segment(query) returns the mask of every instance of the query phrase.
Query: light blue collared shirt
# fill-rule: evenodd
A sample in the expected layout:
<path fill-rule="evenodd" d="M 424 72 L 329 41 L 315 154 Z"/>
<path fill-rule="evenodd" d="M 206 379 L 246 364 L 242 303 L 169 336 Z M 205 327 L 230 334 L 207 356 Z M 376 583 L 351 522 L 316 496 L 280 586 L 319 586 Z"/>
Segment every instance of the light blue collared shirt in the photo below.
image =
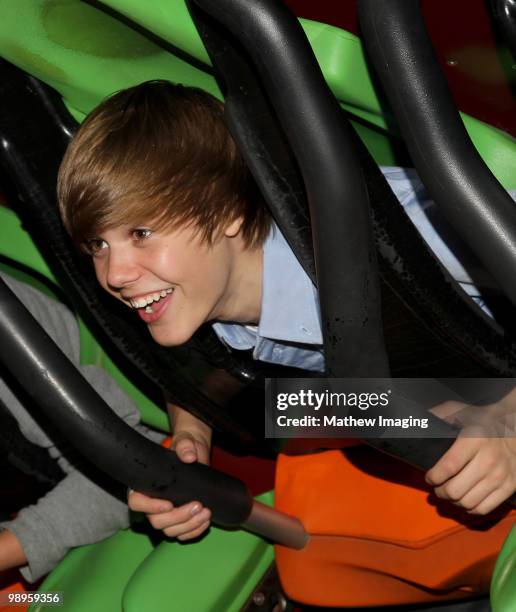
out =
<path fill-rule="evenodd" d="M 253 357 L 257 360 L 315 371 L 324 371 L 321 323 L 317 290 L 297 260 L 278 228 L 274 226 L 264 244 L 263 287 L 260 323 L 256 329 L 239 323 L 219 322 L 213 323 L 213 328 L 220 340 L 231 348 L 245 350 L 253 349 Z M 496 286 L 489 275 L 482 268 L 440 214 L 435 203 L 431 200 L 415 170 L 396 167 L 383 167 L 382 172 L 407 214 L 435 255 L 465 291 L 490 315 L 482 300 L 481 293 L 496 290 Z M 510 195 L 516 200 L 516 191 Z"/>
<path fill-rule="evenodd" d="M 400 202 L 408 216 L 434 254 L 456 281 L 460 284 L 462 288 L 488 315 L 492 316 L 482 297 L 490 293 L 501 294 L 497 284 L 447 222 L 435 203 L 431 198 L 414 168 L 383 167 L 382 171 L 390 186 Z M 509 195 L 516 201 L 516 190 L 509 191 Z"/>
<path fill-rule="evenodd" d="M 258 328 L 237 323 L 217 322 L 213 324 L 213 329 L 221 340 L 232 348 L 241 350 L 252 349 L 254 359 L 276 364 L 292 366 L 314 371 L 324 371 L 324 359 L 322 351 L 322 335 L 317 291 L 307 274 L 297 260 L 278 228 L 274 225 L 263 247 L 263 278 L 261 316 Z"/>

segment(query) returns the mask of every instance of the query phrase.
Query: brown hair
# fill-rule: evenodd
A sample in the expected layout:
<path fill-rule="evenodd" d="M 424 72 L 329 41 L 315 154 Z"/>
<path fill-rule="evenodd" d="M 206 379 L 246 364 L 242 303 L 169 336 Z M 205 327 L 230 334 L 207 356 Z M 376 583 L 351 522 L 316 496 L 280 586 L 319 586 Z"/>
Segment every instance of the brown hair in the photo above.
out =
<path fill-rule="evenodd" d="M 58 196 L 60 211 L 66 228 L 78 246 L 105 230 L 124 224 L 137 225 L 153 221 L 153 229 L 167 229 L 190 224 L 198 228 L 202 239 L 211 243 L 222 222 L 231 222 L 239 217 L 243 217 L 242 234 L 247 247 L 259 246 L 266 238 L 270 225 L 270 215 L 224 123 L 222 103 L 202 90 L 161 81 L 150 81 L 119 92 L 102 102 L 83 122 L 69 146 L 60 168 L 58 179 Z"/>

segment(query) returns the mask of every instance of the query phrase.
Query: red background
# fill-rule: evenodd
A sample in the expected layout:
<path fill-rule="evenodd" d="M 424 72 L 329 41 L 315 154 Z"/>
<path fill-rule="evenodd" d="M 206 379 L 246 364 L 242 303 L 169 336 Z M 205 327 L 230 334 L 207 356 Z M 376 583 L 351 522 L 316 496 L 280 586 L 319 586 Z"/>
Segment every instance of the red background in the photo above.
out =
<path fill-rule="evenodd" d="M 512 90 L 516 84 L 516 71 L 512 66 L 516 63 L 497 35 L 489 11 L 489 3 L 484 0 L 422 0 L 423 13 L 437 54 L 459 108 L 465 112 L 504 130 L 516 136 L 516 107 Z M 328 23 L 358 34 L 359 30 L 356 12 L 356 0 L 284 0 L 298 16 Z"/>

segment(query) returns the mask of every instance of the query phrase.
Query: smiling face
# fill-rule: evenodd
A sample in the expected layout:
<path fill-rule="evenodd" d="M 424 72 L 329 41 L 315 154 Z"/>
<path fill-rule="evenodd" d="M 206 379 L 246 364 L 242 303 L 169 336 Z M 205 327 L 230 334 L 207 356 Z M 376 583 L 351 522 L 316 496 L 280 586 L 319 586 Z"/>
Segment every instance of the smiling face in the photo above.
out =
<path fill-rule="evenodd" d="M 148 327 L 155 341 L 164 346 L 177 346 L 187 341 L 203 323 L 217 319 L 250 322 L 258 320 L 261 300 L 261 249 L 246 250 L 240 235 L 240 221 L 235 221 L 226 227 L 211 245 L 201 239 L 193 227 L 186 227 L 170 230 L 153 231 L 151 225 L 135 228 L 127 225 L 104 231 L 98 236 L 86 242 L 86 248 L 91 253 L 97 277 L 103 288 L 135 310 Z"/>

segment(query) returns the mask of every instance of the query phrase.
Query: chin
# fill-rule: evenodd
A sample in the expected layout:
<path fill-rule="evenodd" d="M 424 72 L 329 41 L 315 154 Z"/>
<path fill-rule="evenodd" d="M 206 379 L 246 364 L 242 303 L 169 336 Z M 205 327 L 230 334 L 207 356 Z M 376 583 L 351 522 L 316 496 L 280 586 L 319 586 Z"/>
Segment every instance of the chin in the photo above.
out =
<path fill-rule="evenodd" d="M 177 333 L 176 329 L 172 333 L 168 330 L 160 329 L 159 326 L 154 326 L 150 325 L 149 330 L 155 342 L 160 345 L 166 347 L 174 347 L 183 345 L 193 336 L 193 332 Z"/>

